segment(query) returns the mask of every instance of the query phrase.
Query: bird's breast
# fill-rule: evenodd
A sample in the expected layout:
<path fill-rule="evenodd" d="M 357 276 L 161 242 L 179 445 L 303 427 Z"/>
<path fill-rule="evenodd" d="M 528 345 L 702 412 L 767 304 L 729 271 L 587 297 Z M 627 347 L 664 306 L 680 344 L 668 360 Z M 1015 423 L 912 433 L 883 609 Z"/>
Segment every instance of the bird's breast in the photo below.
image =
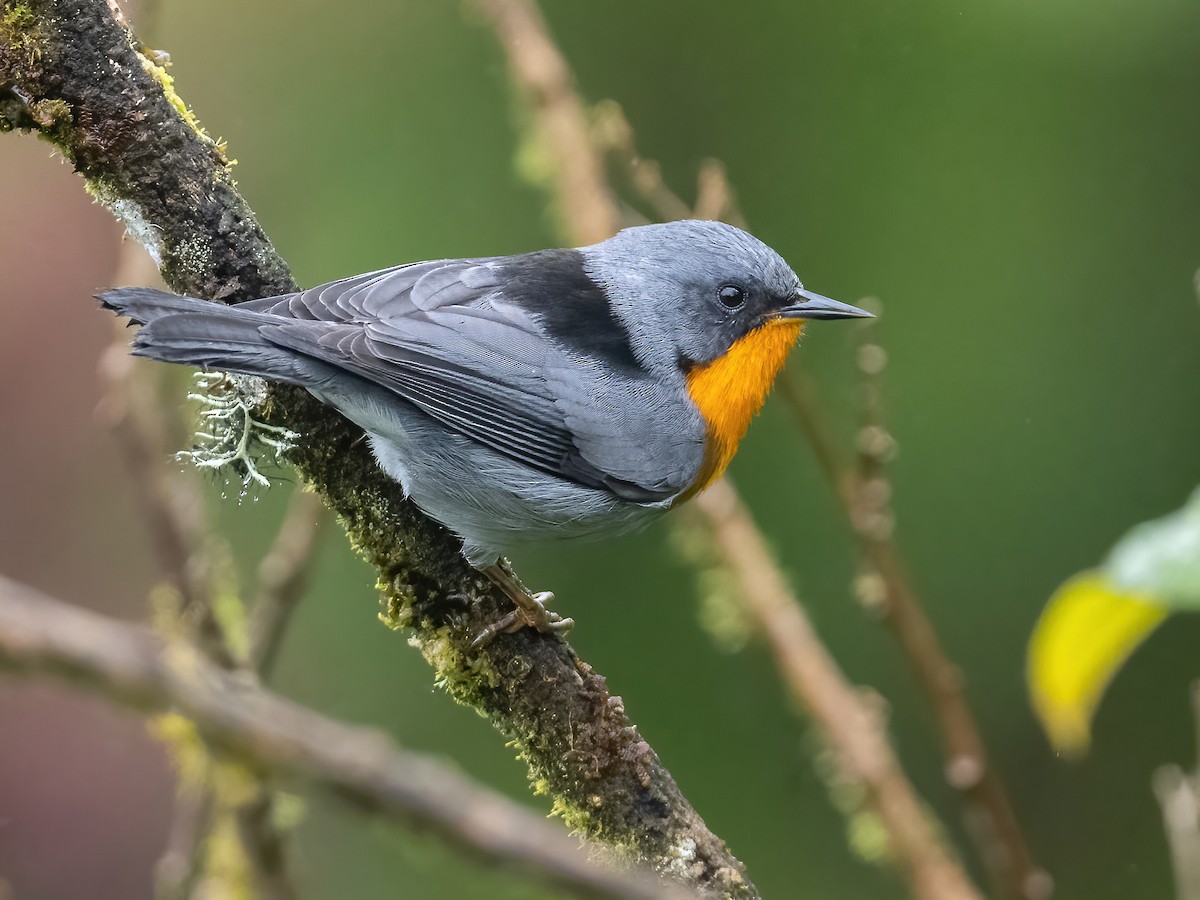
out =
<path fill-rule="evenodd" d="M 761 408 L 783 364 L 802 331 L 803 323 L 791 319 L 766 323 L 737 340 L 723 356 L 712 362 L 692 369 L 686 376 L 689 395 L 706 423 L 708 438 L 704 463 L 696 481 L 686 493 L 685 498 L 702 490 L 722 475 L 732 459 L 753 418 Z"/>

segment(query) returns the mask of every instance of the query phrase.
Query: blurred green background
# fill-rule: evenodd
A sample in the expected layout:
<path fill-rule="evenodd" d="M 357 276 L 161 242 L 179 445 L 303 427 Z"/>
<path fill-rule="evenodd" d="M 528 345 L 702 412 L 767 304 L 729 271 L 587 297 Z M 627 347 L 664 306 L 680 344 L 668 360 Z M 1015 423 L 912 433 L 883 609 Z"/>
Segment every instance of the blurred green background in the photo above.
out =
<path fill-rule="evenodd" d="M 1025 640 L 1045 599 L 1067 575 L 1094 563 L 1130 525 L 1177 508 L 1200 479 L 1200 316 L 1191 282 L 1200 262 L 1200 6 L 1184 0 L 956 3 L 836 2 L 661 2 L 548 3 L 544 12 L 588 100 L 617 99 L 636 129 L 639 146 L 686 198 L 702 158 L 723 159 L 754 231 L 788 258 L 809 287 L 853 303 L 868 293 L 883 297 L 889 421 L 901 451 L 892 469 L 901 546 L 951 655 L 962 663 L 975 708 L 1038 861 L 1052 871 L 1061 898 L 1164 898 L 1172 895 L 1168 857 L 1149 780 L 1156 765 L 1194 757 L 1185 686 L 1196 675 L 1200 620 L 1177 618 L 1135 655 L 1101 708 L 1092 755 L 1073 765 L 1054 758 L 1029 713 L 1022 676 Z M 178 88 L 212 134 L 227 138 L 241 188 L 304 285 L 415 258 L 509 253 L 560 243 L 546 197 L 518 175 L 519 134 L 503 58 L 483 20 L 458 2 L 371 0 L 352 4 L 161 0 L 153 44 L 170 52 Z M 572 643 L 607 679 L 712 829 L 727 840 L 767 897 L 904 897 L 898 877 L 857 859 L 814 763 L 814 743 L 785 698 L 763 647 L 723 654 L 699 625 L 695 581 L 663 526 L 646 537 L 521 555 L 515 562 L 530 585 L 553 588 L 578 625 Z M 0 267 L 5 323 L 0 330 L 0 571 L 108 612 L 139 618 L 155 573 L 148 540 L 111 440 L 91 416 L 99 390 L 93 373 L 112 326 L 86 299 L 113 278 L 119 231 L 46 147 L 29 137 L 0 136 Z M 170 773 L 139 722 L 55 689 L 0 683 L 0 872 L 21 900 L 147 897 L 170 811 Z M 498 732 L 439 693 L 419 656 L 377 622 L 372 575 L 330 531 L 313 588 L 284 647 L 275 686 L 337 717 L 376 724 L 541 810 Z M 786 407 L 771 401 L 730 469 L 830 646 L 851 677 L 886 695 L 899 753 L 920 790 L 962 840 L 960 809 L 944 782 L 930 718 L 893 643 L 850 596 L 854 565 L 849 534 Z M 293 866 L 307 898 L 535 896 L 510 875 L 464 866 L 425 839 L 361 821 L 318 795 L 297 835 Z M 855 396 L 849 329 L 815 325 L 800 353 L 848 435 Z M 247 573 L 269 541 L 287 495 L 283 486 L 252 505 L 212 500 Z"/>

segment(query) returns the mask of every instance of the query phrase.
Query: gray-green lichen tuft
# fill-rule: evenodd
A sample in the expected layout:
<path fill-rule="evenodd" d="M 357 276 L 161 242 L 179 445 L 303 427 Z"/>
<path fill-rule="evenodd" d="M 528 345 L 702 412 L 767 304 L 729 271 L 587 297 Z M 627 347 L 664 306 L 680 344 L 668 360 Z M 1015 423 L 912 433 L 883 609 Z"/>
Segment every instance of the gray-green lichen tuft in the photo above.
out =
<path fill-rule="evenodd" d="M 176 454 L 176 458 L 208 471 L 217 472 L 232 470 L 241 482 L 239 497 L 245 497 L 253 485 L 268 489 L 272 482 L 260 471 L 264 464 L 273 464 L 295 446 L 300 435 L 282 426 L 272 426 L 257 419 L 254 410 L 262 405 L 266 395 L 265 383 L 260 379 L 249 376 L 204 371 L 195 374 L 197 388 L 187 396 L 200 405 L 200 430 L 194 434 L 197 443 L 189 450 Z"/>

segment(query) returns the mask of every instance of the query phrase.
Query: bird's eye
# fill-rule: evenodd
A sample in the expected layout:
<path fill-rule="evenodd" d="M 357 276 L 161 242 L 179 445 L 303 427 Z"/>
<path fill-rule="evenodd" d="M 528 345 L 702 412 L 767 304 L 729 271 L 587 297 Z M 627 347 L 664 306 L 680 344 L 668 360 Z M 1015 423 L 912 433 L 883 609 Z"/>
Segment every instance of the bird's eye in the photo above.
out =
<path fill-rule="evenodd" d="M 723 305 L 728 309 L 733 310 L 740 308 L 746 301 L 746 291 L 741 287 L 734 285 L 725 285 L 718 289 L 718 298 Z"/>

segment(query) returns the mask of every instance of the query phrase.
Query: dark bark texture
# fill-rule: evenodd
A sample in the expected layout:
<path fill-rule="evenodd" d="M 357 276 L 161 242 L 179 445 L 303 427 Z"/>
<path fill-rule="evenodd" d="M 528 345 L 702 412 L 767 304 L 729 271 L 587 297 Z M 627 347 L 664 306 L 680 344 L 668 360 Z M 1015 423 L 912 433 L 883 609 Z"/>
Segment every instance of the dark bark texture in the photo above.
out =
<path fill-rule="evenodd" d="M 421 514 L 375 464 L 359 430 L 301 390 L 273 385 L 257 412 L 261 419 L 302 435 L 287 457 L 338 514 L 355 548 L 377 569 L 390 624 L 412 630 L 423 653 L 454 698 L 485 713 L 519 751 L 535 788 L 548 794 L 570 827 L 646 862 L 685 883 L 733 897 L 758 896 L 742 866 L 704 824 L 600 677 L 560 637 L 523 632 L 500 636 L 481 650 L 470 649 L 471 638 L 507 609 L 507 601 L 461 558 L 457 539 Z M 293 291 L 298 286 L 236 189 L 222 148 L 206 136 L 172 88 L 171 81 L 104 0 L 0 0 L 0 130 L 32 130 L 57 146 L 86 180 L 87 186 L 155 256 L 168 286 L 180 293 L 231 302 Z M 81 315 L 91 312 L 81 297 Z"/>

